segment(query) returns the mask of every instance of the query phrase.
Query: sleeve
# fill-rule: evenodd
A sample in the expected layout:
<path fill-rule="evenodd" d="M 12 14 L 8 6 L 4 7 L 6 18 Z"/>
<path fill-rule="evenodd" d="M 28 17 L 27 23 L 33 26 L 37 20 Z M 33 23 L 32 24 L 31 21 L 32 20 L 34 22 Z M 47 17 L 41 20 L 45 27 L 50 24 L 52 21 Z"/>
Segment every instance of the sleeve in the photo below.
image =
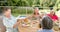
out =
<path fill-rule="evenodd" d="M 56 14 L 56 18 L 58 21 L 58 16 Z"/>
<path fill-rule="evenodd" d="M 9 22 L 5 20 L 3 20 L 3 24 L 7 27 L 11 27 L 12 28 L 13 27 L 12 23 Z"/>

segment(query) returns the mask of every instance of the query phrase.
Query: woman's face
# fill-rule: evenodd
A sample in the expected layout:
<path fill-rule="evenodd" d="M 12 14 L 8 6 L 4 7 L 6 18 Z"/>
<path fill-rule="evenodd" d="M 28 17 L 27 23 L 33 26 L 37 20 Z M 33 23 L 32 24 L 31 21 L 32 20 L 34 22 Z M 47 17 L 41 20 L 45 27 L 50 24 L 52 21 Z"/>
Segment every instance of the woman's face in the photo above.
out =
<path fill-rule="evenodd" d="M 34 11 L 34 13 L 39 15 L 38 10 L 39 12 L 38 8 L 35 8 Z"/>
<path fill-rule="evenodd" d="M 53 11 L 51 11 L 50 14 L 53 15 L 56 13 Z"/>
<path fill-rule="evenodd" d="M 4 14 L 7 16 L 10 16 L 11 14 L 11 9 L 9 9 L 6 11 L 5 12 Z"/>
<path fill-rule="evenodd" d="M 37 8 L 35 8 L 34 11 L 36 13 L 38 13 L 39 9 Z"/>

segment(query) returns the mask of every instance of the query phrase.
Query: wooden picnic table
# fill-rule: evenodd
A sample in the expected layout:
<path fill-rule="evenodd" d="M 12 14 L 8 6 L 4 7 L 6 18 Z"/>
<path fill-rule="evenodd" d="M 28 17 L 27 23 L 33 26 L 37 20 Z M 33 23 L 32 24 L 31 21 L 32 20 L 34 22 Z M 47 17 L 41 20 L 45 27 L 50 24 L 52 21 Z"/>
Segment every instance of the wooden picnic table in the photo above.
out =
<path fill-rule="evenodd" d="M 20 24 L 19 24 L 18 28 L 19 32 L 37 32 L 38 29 L 40 29 L 39 26 L 39 21 L 35 22 L 36 21 L 31 21 L 30 24 L 30 26 L 21 26 L 24 24 L 21 23 L 22 21 L 21 20 L 23 19 L 18 19 L 18 21 L 20 21 Z"/>
<path fill-rule="evenodd" d="M 18 19 L 18 21 L 20 21 L 20 25 L 19 23 L 18 28 L 19 32 L 38 32 L 36 31 L 40 29 L 39 24 L 40 22 L 36 20 L 34 20 L 30 22 L 30 26 L 22 26 L 22 22 L 21 24 L 22 21 L 20 20 L 24 20 L 22 19 Z M 58 26 L 53 26 L 53 28 L 54 32 L 56 32 L 55 29 L 58 31 L 59 27 L 58 29 Z"/>

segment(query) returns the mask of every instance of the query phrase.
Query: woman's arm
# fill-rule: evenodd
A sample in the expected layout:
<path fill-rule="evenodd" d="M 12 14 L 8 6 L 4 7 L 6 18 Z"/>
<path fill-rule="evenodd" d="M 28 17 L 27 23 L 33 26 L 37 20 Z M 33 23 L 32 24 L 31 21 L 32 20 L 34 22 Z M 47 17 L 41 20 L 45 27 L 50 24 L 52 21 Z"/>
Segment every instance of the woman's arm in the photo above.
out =
<path fill-rule="evenodd" d="M 13 25 L 13 28 L 15 28 L 21 23 L 19 21 L 17 22 Z"/>
<path fill-rule="evenodd" d="M 7 27 L 13 27 L 13 26 L 9 21 L 3 20 L 3 24 Z"/>

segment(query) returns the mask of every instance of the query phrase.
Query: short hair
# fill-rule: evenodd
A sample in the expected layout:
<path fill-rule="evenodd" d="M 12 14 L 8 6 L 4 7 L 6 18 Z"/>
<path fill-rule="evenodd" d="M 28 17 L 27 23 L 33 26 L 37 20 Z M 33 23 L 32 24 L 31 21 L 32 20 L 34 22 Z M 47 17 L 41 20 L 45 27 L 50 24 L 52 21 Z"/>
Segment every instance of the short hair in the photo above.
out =
<path fill-rule="evenodd" d="M 8 9 L 12 9 L 9 7 L 3 7 L 3 12 L 8 11 Z"/>
<path fill-rule="evenodd" d="M 50 10 L 53 10 L 52 6 L 51 8 L 50 6 Z"/>
<path fill-rule="evenodd" d="M 42 21 L 42 25 L 43 29 L 52 29 L 53 26 L 53 22 L 51 18 L 47 16 L 43 18 Z"/>

